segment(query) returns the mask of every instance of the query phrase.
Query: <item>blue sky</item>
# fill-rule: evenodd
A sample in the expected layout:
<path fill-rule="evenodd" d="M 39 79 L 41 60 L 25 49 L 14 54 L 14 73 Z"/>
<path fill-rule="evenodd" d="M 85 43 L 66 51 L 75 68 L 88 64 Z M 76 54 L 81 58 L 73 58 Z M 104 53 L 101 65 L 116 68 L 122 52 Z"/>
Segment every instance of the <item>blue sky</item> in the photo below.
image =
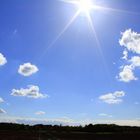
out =
<path fill-rule="evenodd" d="M 139 119 L 140 115 L 139 107 L 140 105 L 139 81 L 140 75 L 140 18 L 140 4 L 139 0 L 97 0 L 92 1 L 92 8 L 88 9 L 87 12 L 81 10 L 73 21 L 72 18 L 80 8 L 79 1 L 73 0 L 79 3 L 74 5 L 73 1 L 47 0 L 0 0 L 0 78 L 0 121 L 29 122 L 36 121 L 37 123 L 41 122 L 74 123 L 105 123 L 109 122 L 113 123 L 131 125 L 140 125 Z M 86 14 L 89 14 L 90 20 Z"/>

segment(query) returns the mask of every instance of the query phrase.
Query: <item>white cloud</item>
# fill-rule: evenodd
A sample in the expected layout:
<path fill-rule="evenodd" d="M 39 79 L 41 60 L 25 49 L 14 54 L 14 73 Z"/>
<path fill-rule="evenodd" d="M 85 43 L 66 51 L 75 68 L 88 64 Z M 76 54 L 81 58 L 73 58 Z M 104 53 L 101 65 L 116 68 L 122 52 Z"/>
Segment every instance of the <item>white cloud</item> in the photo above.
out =
<path fill-rule="evenodd" d="M 113 93 L 114 96 L 118 98 L 120 97 L 124 97 L 125 96 L 125 92 L 123 91 L 117 91 Z"/>
<path fill-rule="evenodd" d="M 37 72 L 38 70 L 37 66 L 33 65 L 30 63 L 24 63 L 24 64 L 19 66 L 18 73 L 24 76 L 29 76 Z"/>
<path fill-rule="evenodd" d="M 121 68 L 121 70 L 118 76 L 117 77 L 120 81 L 124 82 L 128 82 L 136 80 L 137 80 L 139 79 L 135 76 L 134 72 L 137 67 L 140 67 L 140 57 L 138 56 L 132 56 L 132 58 L 128 60 L 128 56 L 130 52 L 131 52 L 135 53 L 140 54 L 140 34 L 131 30 L 132 29 L 129 29 L 125 31 L 120 34 L 122 35 L 120 40 L 119 41 L 120 45 L 126 48 L 124 49 L 123 53 L 123 55 L 122 59 L 126 60 L 126 63 L 128 64 L 124 64 Z"/>
<path fill-rule="evenodd" d="M 124 48 L 128 48 L 126 49 L 134 53 L 140 54 L 140 34 L 131 30 L 132 29 L 129 29 L 121 33 L 122 35 L 121 39 L 119 41 L 120 45 L 126 47 Z"/>
<path fill-rule="evenodd" d="M 5 114 L 6 112 L 6 111 L 0 108 L 0 114 Z"/>
<path fill-rule="evenodd" d="M 133 80 L 137 80 L 139 78 L 135 77 L 133 70 L 135 69 L 131 66 L 133 65 L 127 65 L 125 66 L 124 66 L 122 70 L 119 74 L 118 80 L 119 79 L 121 81 L 125 82 L 129 82 Z"/>
<path fill-rule="evenodd" d="M 94 124 L 114 124 L 126 126 L 140 126 L 140 121 L 138 117 L 138 119 L 122 120 L 114 120 L 110 118 L 108 119 L 100 119 L 96 120 L 91 119 L 75 120 L 72 119 L 67 117 L 55 118 L 50 119 L 46 118 L 43 119 L 33 118 L 18 117 L 14 116 L 6 116 L 4 117 L 0 116 L 0 122 L 8 122 L 24 124 L 28 124 L 32 125 L 37 124 L 49 124 L 56 125 L 54 124 L 58 125 L 62 124 L 63 125 L 68 125 L 72 126 L 83 125 L 83 126 L 91 123 Z"/>
<path fill-rule="evenodd" d="M 78 124 L 75 120 L 75 122 L 71 119 L 67 117 L 55 118 L 50 119 L 46 118 L 43 119 L 33 118 L 17 117 L 15 116 L 16 117 L 10 116 L 5 116 L 5 118 L 0 116 L 0 122 L 7 122 L 11 123 L 10 122 L 14 123 L 29 124 L 33 125 L 38 124 L 45 124 L 60 125 L 60 124 L 67 125 L 72 125 L 70 126 L 75 125 L 80 125 L 80 123 Z"/>
<path fill-rule="evenodd" d="M 99 116 L 104 117 L 113 117 L 113 116 L 108 114 L 102 113 L 100 113 Z"/>
<path fill-rule="evenodd" d="M 99 99 L 106 103 L 111 104 L 118 104 L 122 102 L 122 100 L 123 102 L 122 97 L 125 96 L 125 92 L 123 91 L 117 91 L 113 93 L 108 93 L 99 97 Z"/>
<path fill-rule="evenodd" d="M 0 54 L 0 66 L 1 66 L 7 63 L 7 60 L 1 52 Z"/>
<path fill-rule="evenodd" d="M 39 111 L 34 114 L 39 115 L 45 115 L 47 113 L 43 111 Z"/>
<path fill-rule="evenodd" d="M 121 81 L 125 82 L 129 82 L 134 80 L 138 80 L 138 79 L 134 74 L 134 70 L 138 67 L 140 67 L 140 57 L 138 56 L 133 56 L 130 60 L 126 61 L 130 63 L 131 64 L 123 66 L 121 71 L 120 71 L 118 79 Z"/>
<path fill-rule="evenodd" d="M 114 63 L 113 61 L 113 65 L 116 65 L 115 61 Z"/>
<path fill-rule="evenodd" d="M 124 50 L 123 52 L 123 56 L 122 59 L 127 60 L 128 58 L 128 51 Z"/>
<path fill-rule="evenodd" d="M 100 113 L 102 114 L 99 114 L 99 116 L 106 116 L 108 115 L 104 113 Z"/>
<path fill-rule="evenodd" d="M 140 67 L 140 57 L 138 56 L 134 56 L 128 61 L 131 62 L 131 65 L 133 68 Z"/>
<path fill-rule="evenodd" d="M 0 103 L 3 103 L 4 101 L 0 96 Z"/>
<path fill-rule="evenodd" d="M 28 87 L 24 89 L 25 88 L 17 89 L 13 89 L 11 95 L 16 96 L 20 96 L 32 98 L 37 98 L 35 99 L 40 98 L 44 98 L 48 97 L 48 95 L 40 93 L 39 91 L 39 87 L 34 85 L 29 85 Z"/>

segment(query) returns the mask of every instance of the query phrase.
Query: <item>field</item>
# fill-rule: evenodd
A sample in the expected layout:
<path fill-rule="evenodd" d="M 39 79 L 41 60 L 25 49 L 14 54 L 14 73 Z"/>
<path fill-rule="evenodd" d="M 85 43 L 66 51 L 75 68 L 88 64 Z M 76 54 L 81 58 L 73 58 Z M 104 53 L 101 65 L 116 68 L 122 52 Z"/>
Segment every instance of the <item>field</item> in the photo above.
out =
<path fill-rule="evenodd" d="M 126 140 L 140 140 L 140 134 L 96 134 L 84 132 L 53 132 L 39 132 L 41 133 L 36 132 L 20 131 L 0 131 L 0 140 L 117 140 L 121 139 Z"/>

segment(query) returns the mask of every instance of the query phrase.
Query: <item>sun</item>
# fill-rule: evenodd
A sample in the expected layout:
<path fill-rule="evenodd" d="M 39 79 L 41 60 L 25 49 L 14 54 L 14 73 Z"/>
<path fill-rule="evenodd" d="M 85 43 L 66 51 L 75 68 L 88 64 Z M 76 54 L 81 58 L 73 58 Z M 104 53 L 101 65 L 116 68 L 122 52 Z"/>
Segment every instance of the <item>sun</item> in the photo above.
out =
<path fill-rule="evenodd" d="M 90 14 L 90 12 L 96 8 L 96 4 L 92 2 L 95 0 L 58 0 L 67 4 L 71 4 L 75 7 L 77 8 L 77 9 L 75 13 L 69 21 L 60 32 L 56 37 L 51 43 L 48 48 L 48 49 L 52 47 L 57 41 L 66 31 L 70 26 L 77 18 L 79 15 L 80 17 L 80 14 L 84 15 L 88 21 L 89 25 L 90 25 L 91 29 L 94 33 L 95 35 L 95 31 L 94 28 Z"/>
<path fill-rule="evenodd" d="M 92 4 L 91 0 L 78 0 L 76 5 L 77 5 L 78 8 L 80 12 L 85 13 L 89 13 L 93 6 L 93 2 Z"/>
<path fill-rule="evenodd" d="M 66 3 L 72 4 L 76 6 L 78 10 L 79 13 L 89 13 L 94 7 L 93 0 L 60 0 Z"/>
<path fill-rule="evenodd" d="M 100 49 L 100 43 L 98 39 L 98 36 L 97 36 L 94 24 L 93 14 L 92 14 L 93 12 L 96 13 L 96 11 L 103 11 L 101 10 L 105 11 L 116 12 L 128 14 L 140 14 L 138 13 L 132 12 L 119 9 L 115 9 L 110 7 L 106 7 L 99 5 L 98 6 L 97 0 L 57 0 L 60 1 L 69 5 L 69 4 L 74 6 L 77 9 L 75 13 L 70 19 L 68 22 L 56 37 L 50 44 L 48 48 L 48 49 L 52 47 L 67 30 L 71 25 L 81 14 L 85 16 L 87 18 L 83 18 L 88 21 L 88 24 L 96 40 L 97 46 L 99 46 Z"/>

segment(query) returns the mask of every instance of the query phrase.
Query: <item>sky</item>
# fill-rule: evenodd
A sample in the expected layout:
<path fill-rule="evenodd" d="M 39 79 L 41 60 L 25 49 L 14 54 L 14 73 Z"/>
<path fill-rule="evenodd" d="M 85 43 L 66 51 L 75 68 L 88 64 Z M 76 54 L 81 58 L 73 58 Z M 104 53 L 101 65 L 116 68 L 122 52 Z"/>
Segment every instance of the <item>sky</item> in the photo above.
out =
<path fill-rule="evenodd" d="M 32 124 L 36 123 L 67 124 L 72 125 L 93 123 L 113 123 L 121 125 L 135 125 L 140 126 L 140 95 L 139 91 L 140 83 L 140 19 L 140 0 L 92 0 L 87 2 L 78 0 L 4 0 L 0 0 L 0 88 L 0 122 L 8 122 L 27 123 Z"/>

